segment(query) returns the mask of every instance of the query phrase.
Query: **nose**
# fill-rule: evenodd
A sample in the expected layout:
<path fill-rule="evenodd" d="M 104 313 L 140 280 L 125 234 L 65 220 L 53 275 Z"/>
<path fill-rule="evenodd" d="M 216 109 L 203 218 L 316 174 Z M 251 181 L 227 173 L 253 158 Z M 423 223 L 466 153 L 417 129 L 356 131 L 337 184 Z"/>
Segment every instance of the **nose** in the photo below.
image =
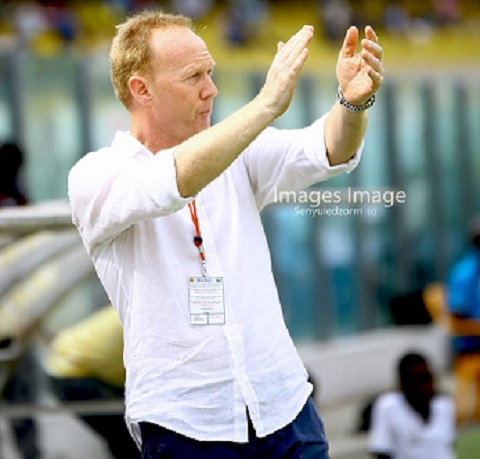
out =
<path fill-rule="evenodd" d="M 203 100 L 205 100 L 209 98 L 215 98 L 218 93 L 218 89 L 213 81 L 212 76 L 208 75 L 205 86 L 202 90 L 200 95 Z"/>

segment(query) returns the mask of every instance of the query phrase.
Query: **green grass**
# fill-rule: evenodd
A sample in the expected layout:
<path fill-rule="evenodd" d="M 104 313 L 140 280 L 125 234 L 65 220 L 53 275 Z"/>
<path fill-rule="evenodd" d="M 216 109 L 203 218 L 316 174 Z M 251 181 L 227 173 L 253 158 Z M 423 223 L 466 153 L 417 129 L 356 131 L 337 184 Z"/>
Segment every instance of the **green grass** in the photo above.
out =
<path fill-rule="evenodd" d="M 458 459 L 480 459 L 480 426 L 477 426 L 460 431 L 457 438 L 456 451 L 457 449 Z"/>

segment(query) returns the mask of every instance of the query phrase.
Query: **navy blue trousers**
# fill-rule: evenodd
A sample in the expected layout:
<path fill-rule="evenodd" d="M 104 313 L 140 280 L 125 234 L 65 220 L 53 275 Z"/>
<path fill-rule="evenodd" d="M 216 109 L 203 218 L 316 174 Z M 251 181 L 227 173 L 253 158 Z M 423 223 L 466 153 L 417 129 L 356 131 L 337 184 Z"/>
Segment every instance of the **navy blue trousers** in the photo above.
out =
<path fill-rule="evenodd" d="M 197 441 L 151 423 L 140 423 L 142 439 L 142 459 L 191 459 L 329 459 L 327 442 L 322 422 L 312 399 L 310 397 L 306 404 L 295 420 L 285 427 L 263 438 L 257 438 L 253 426 L 249 422 L 249 443 L 239 443 L 220 441 Z"/>

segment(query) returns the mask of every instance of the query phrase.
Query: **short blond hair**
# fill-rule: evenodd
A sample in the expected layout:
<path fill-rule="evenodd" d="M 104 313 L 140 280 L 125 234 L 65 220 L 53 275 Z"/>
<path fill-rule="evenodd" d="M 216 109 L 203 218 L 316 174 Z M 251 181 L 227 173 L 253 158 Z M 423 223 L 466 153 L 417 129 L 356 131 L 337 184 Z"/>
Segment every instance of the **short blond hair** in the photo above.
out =
<path fill-rule="evenodd" d="M 180 26 L 193 30 L 193 23 L 191 19 L 182 15 L 176 15 L 165 13 L 161 11 L 152 11 L 146 10 L 129 17 L 124 23 L 117 26 L 117 32 L 113 40 L 110 55 L 110 64 L 111 80 L 116 96 L 128 110 L 131 102 L 131 95 L 128 84 L 130 77 L 134 75 L 151 76 L 151 55 L 150 42 L 151 32 L 156 29 L 165 29 L 174 26 Z"/>

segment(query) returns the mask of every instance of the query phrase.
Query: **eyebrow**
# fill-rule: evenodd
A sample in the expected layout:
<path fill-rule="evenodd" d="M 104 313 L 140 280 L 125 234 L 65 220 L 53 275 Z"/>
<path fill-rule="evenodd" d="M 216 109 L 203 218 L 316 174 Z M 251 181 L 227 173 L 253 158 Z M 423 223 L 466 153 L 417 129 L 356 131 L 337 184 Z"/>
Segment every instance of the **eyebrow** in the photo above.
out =
<path fill-rule="evenodd" d="M 208 64 L 207 64 L 203 61 L 197 62 L 199 61 L 190 64 L 186 66 L 183 70 L 186 74 L 194 70 L 196 70 L 200 68 L 202 69 L 205 67 L 210 67 L 214 68 L 216 67 L 216 63 L 213 58 L 210 58 Z"/>

